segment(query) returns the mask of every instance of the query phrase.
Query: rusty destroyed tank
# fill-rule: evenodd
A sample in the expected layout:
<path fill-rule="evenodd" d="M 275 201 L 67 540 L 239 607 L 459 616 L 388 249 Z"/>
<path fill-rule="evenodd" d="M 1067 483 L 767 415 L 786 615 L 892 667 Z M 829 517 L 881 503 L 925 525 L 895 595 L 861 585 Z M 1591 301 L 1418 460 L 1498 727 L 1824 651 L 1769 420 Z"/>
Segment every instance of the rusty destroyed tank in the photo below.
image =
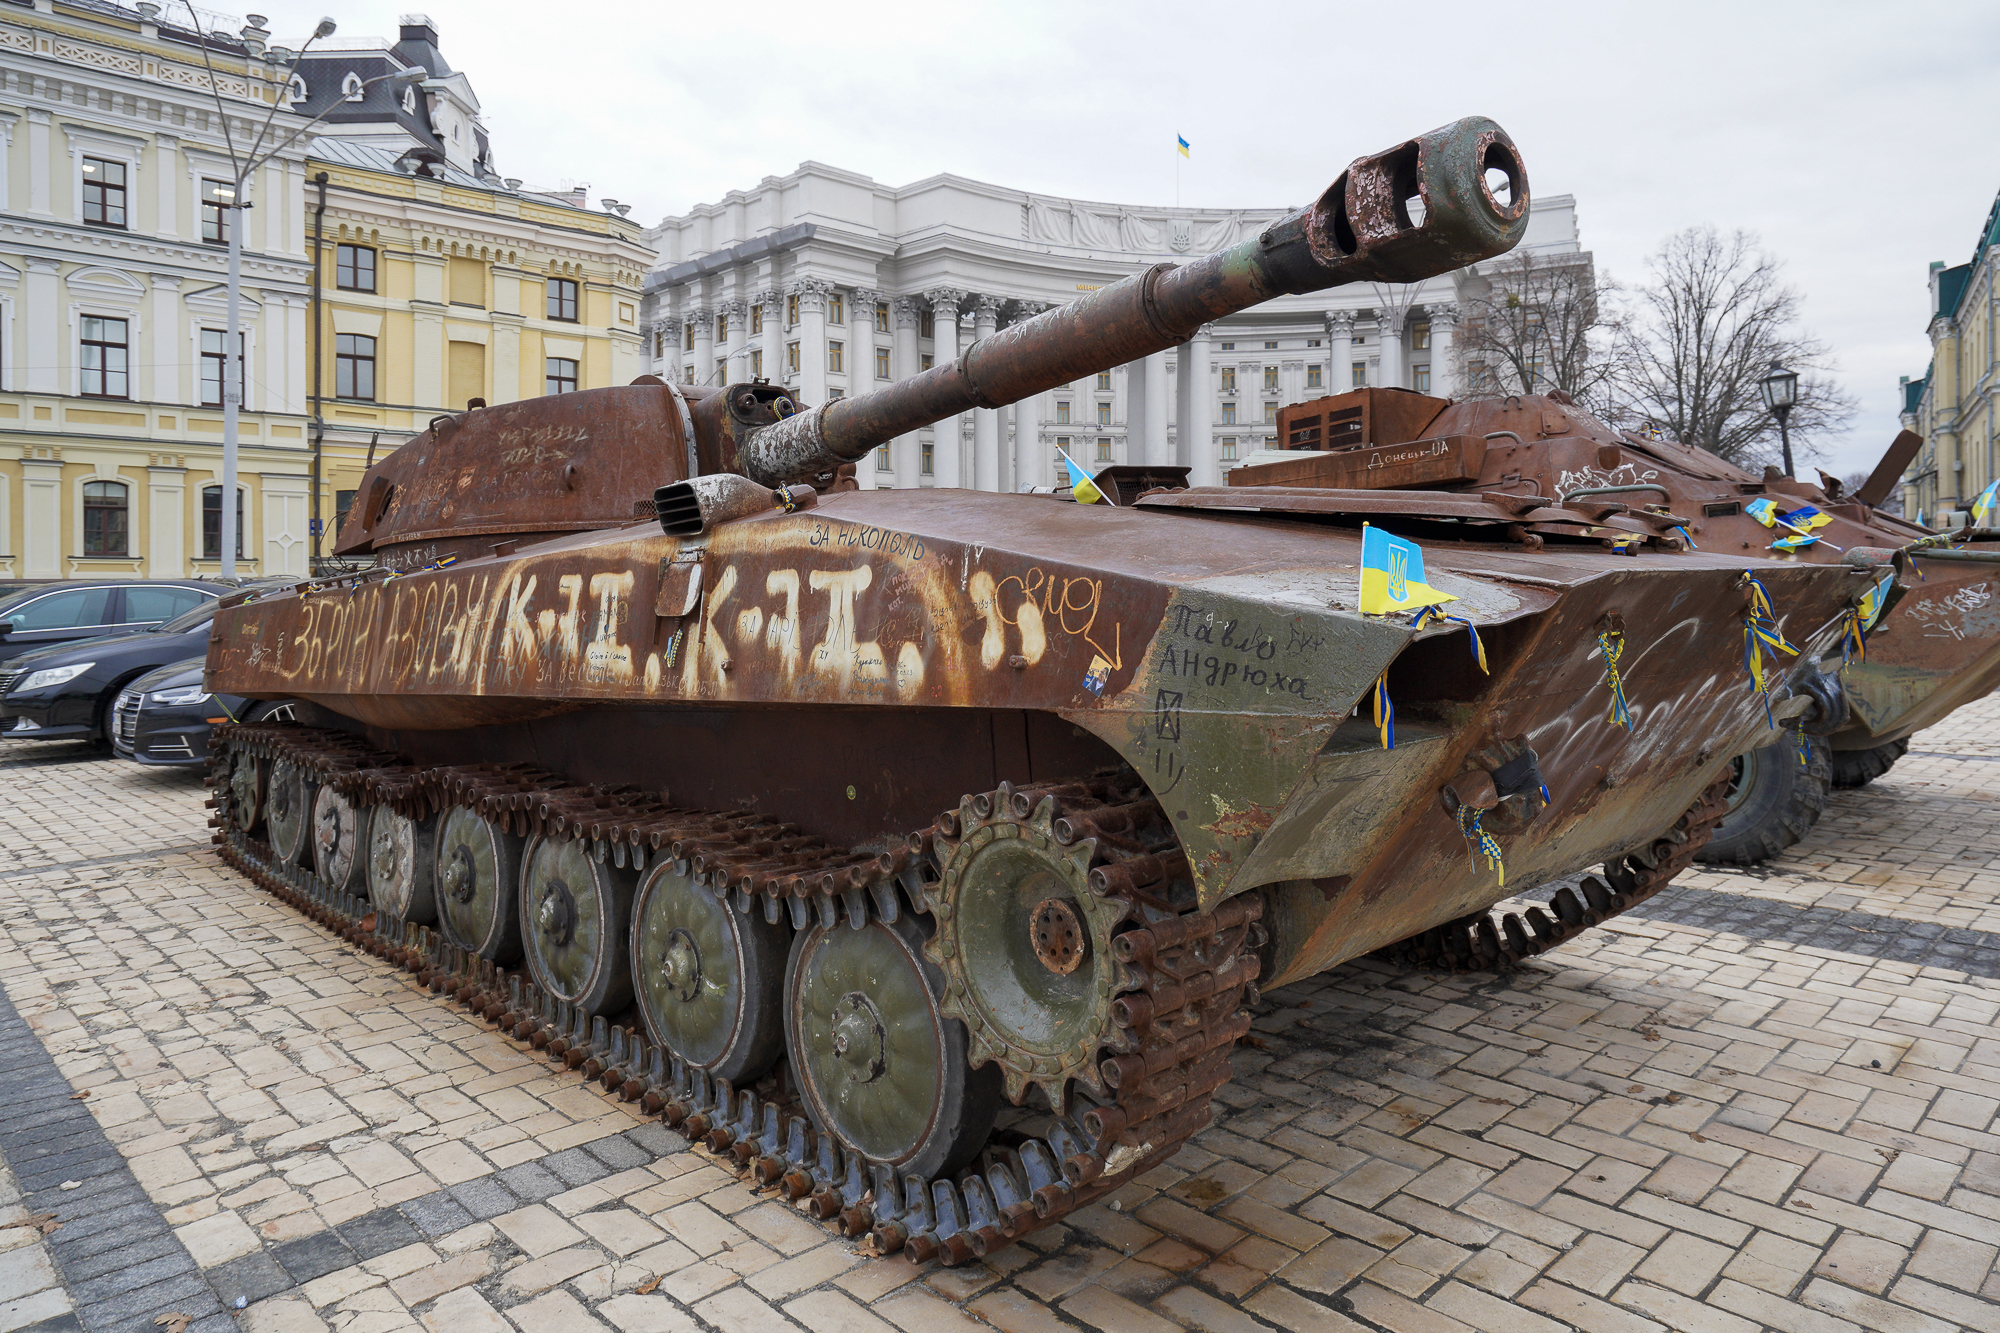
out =
<path fill-rule="evenodd" d="M 1485 397 L 1455 402 L 1397 389 L 1368 389 L 1288 406 L 1279 412 L 1279 440 L 1291 456 L 1237 469 L 1229 479 L 1240 486 L 1373 487 L 1419 486 L 1444 494 L 1480 495 L 1516 509 L 1523 536 L 1592 534 L 1609 549 L 1665 534 L 1707 552 L 1873 569 L 1896 582 L 1871 604 L 1873 621 L 1795 683 L 1806 698 L 1802 711 L 1733 761 L 1726 809 L 1700 859 L 1739 864 L 1759 863 L 1796 842 L 1818 819 L 1832 787 L 1862 787 L 1908 749 L 1910 734 L 2000 687 L 1999 533 L 1969 528 L 1938 534 L 1878 508 L 1923 443 L 1908 430 L 1897 437 L 1866 481 L 1852 492 L 1823 472 L 1817 484 L 1768 468 L 1758 477 L 1700 448 L 1607 425 L 1562 394 Z"/>
<path fill-rule="evenodd" d="M 1513 502 L 1416 490 L 1177 487 L 1184 470 L 1099 477 L 1118 504 L 954 490 L 843 490 L 839 471 L 886 440 L 972 407 L 996 407 L 1177 344 L 1206 321 L 1275 296 L 1360 280 L 1411 282 L 1507 251 L 1525 230 L 1528 182 L 1512 142 L 1493 123 L 1472 118 L 1357 160 L 1315 203 L 1234 250 L 1179 268 L 1164 264 L 977 343 L 959 360 L 879 392 L 804 409 L 762 382 L 706 393 L 656 381 L 478 410 L 444 419 L 371 469 L 338 548 L 380 560 L 377 571 L 233 598 L 219 610 L 208 664 L 211 688 L 291 704 L 298 722 L 221 728 L 214 777 L 221 853 L 261 885 L 667 1123 L 820 1218 L 920 1260 L 984 1255 L 1163 1161 L 1204 1125 L 1261 987 L 1306 976 L 1603 863 L 1543 909 L 1458 934 L 1479 957 L 1537 953 L 1665 885 L 1709 836 L 1729 761 L 1764 730 L 1766 705 L 1740 664 L 1746 623 L 1790 640 L 1808 662 L 1831 648 L 1869 579 L 1838 566 L 1676 548 L 1650 526 L 1638 559 L 1564 533 L 1524 544 Z M 1455 621 L 1357 612 L 1364 521 L 1417 540 Z M 1793 659 L 1763 656 L 1781 712 Z"/>

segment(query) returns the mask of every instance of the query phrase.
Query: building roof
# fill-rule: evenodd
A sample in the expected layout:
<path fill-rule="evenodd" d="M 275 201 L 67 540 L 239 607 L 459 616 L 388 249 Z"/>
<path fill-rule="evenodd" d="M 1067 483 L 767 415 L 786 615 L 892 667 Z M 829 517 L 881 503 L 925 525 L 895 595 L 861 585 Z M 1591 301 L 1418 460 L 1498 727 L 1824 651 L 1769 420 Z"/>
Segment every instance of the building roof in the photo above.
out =
<path fill-rule="evenodd" d="M 396 165 L 400 152 L 377 142 L 328 136 L 312 139 L 307 151 L 308 158 L 393 175 L 405 175 Z M 580 207 L 572 195 L 556 195 L 520 189 L 510 189 L 490 178 L 476 177 L 444 162 L 430 163 L 430 178 L 459 188 L 528 199 L 547 206 L 569 209 L 593 217 L 600 216 L 595 211 Z"/>
<path fill-rule="evenodd" d="M 1902 412 L 1912 415 L 1918 411 L 1928 378 L 1928 371 L 1924 378 L 1906 379 L 1903 384 L 1903 399 Z"/>
<path fill-rule="evenodd" d="M 1950 319 L 1955 317 L 1970 278 L 1973 265 L 1969 263 L 1954 267 L 1937 270 L 1935 275 L 1936 307 L 1934 311 L 1934 318 Z"/>

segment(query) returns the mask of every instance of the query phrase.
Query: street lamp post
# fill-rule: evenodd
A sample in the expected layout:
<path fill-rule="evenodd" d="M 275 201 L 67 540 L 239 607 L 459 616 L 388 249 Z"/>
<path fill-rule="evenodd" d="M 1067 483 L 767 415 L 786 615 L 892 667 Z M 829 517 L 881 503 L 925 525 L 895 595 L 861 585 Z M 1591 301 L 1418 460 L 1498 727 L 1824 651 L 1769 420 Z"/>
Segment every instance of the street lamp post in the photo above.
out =
<path fill-rule="evenodd" d="M 266 150 L 263 145 L 284 99 L 274 92 L 271 109 L 247 151 L 239 157 L 229 125 L 230 121 L 204 40 L 201 45 L 232 165 L 231 198 L 219 202 L 227 223 L 226 331 L 224 336 L 223 411 L 223 472 L 220 501 L 220 546 L 221 578 L 236 578 L 238 435 L 243 374 L 240 321 L 241 237 L 243 210 L 252 206 L 245 198 L 246 187 L 258 168 L 271 161 L 339 106 L 356 99 L 351 95 L 338 100 Z M 279 66 L 295 67 L 314 41 L 333 35 L 337 25 L 331 18 L 323 18 L 297 52 L 269 52 Z M 361 89 L 386 81 L 393 89 L 424 81 L 429 72 L 419 65 L 361 81 Z M 197 34 L 204 37 L 199 15 L 191 3 L 187 5 Z"/>
<path fill-rule="evenodd" d="M 1766 408 L 1776 417 L 1780 428 L 1782 457 L 1784 472 L 1787 477 L 1794 477 L 1794 467 L 1788 432 L 1788 417 L 1796 402 L 1798 375 L 1774 359 L 1769 370 L 1759 383 Z"/>

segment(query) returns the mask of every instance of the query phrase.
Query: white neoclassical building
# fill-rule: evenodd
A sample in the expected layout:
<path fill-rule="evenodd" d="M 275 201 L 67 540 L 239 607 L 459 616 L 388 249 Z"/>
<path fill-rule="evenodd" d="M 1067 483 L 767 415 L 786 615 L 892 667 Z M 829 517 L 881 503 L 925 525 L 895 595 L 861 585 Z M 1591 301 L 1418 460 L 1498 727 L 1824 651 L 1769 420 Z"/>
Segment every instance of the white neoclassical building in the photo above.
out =
<path fill-rule="evenodd" d="M 901 188 L 810 161 L 790 174 L 663 221 L 642 237 L 660 256 L 646 286 L 647 351 L 654 373 L 691 384 L 764 378 L 787 385 L 807 404 L 872 390 L 947 361 L 992 332 L 1161 262 L 1183 262 L 1238 244 L 1290 210 L 1151 209 L 1035 195 L 945 174 Z M 1190 467 L 1194 484 L 1212 484 L 1235 463 L 1274 441 L 1276 410 L 1285 404 L 1360 385 L 1392 385 L 1449 395 L 1459 274 L 1408 287 L 1353 286 L 1277 301 L 1212 323 L 1181 348 L 1133 362 L 1001 410 L 980 409 L 894 441 L 858 469 L 864 487 L 958 486 L 1008 490 L 1057 482 L 1059 448 L 1089 468 L 1108 463 L 1179 463 Z M 1579 252 L 1573 197 L 1536 197 L 1524 246 L 1549 255 Z"/>

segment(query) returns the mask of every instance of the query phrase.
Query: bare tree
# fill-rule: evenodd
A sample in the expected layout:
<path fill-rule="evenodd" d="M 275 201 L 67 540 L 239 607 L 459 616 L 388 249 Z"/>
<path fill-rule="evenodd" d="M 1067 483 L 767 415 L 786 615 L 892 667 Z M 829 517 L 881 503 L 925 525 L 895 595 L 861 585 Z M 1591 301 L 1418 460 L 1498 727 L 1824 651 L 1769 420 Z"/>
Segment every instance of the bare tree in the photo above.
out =
<path fill-rule="evenodd" d="M 1455 348 L 1461 380 L 1475 393 L 1518 394 L 1561 390 L 1581 404 L 1606 407 L 1612 367 L 1611 354 L 1618 329 L 1617 314 L 1603 298 L 1617 289 L 1608 280 L 1599 282 L 1590 252 L 1551 256 L 1524 252 L 1486 267 L 1462 289 L 1465 308 Z"/>
<path fill-rule="evenodd" d="M 1795 455 L 1818 457 L 1815 438 L 1842 429 L 1854 414 L 1855 402 L 1838 387 L 1829 350 L 1799 327 L 1800 301 L 1797 292 L 1782 281 L 1779 262 L 1759 248 L 1755 237 L 1739 230 L 1726 236 L 1705 225 L 1672 234 L 1649 261 L 1651 280 L 1636 290 L 1636 310 L 1619 338 L 1615 385 L 1623 416 L 1644 418 L 1681 442 L 1702 447 L 1742 467 L 1760 465 L 1776 456 L 1779 427 L 1763 404 L 1760 382 L 1775 360 L 1799 373 L 1798 398 L 1789 420 Z"/>

